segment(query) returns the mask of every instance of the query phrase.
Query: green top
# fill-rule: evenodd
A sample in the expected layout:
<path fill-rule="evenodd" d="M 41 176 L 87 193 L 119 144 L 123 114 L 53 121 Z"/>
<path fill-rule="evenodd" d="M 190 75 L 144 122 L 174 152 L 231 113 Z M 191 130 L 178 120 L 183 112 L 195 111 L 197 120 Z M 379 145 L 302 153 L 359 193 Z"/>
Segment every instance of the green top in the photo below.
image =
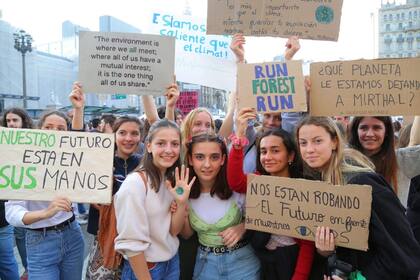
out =
<path fill-rule="evenodd" d="M 232 202 L 229 209 L 223 217 L 213 224 L 208 224 L 201 219 L 195 212 L 192 207 L 189 207 L 189 218 L 191 226 L 198 234 L 199 243 L 205 246 L 214 247 L 223 246 L 224 244 L 222 239 L 219 235 L 220 232 L 232 226 L 240 224 L 242 219 L 242 214 L 235 201 Z"/>

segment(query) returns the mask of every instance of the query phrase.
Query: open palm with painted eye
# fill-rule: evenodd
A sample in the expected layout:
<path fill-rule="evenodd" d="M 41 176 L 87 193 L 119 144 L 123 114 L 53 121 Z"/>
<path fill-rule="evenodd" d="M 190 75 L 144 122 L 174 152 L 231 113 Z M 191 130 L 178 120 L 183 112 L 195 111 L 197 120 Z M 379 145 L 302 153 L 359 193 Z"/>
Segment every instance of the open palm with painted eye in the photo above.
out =
<path fill-rule="evenodd" d="M 188 200 L 191 188 L 196 178 L 195 175 L 188 184 L 189 176 L 189 168 L 187 168 L 183 165 L 182 164 L 180 171 L 178 167 L 175 170 L 175 186 L 174 188 L 168 179 L 166 182 L 166 186 L 167 188 L 171 193 L 174 197 L 178 205 L 183 204 L 185 204 Z"/>

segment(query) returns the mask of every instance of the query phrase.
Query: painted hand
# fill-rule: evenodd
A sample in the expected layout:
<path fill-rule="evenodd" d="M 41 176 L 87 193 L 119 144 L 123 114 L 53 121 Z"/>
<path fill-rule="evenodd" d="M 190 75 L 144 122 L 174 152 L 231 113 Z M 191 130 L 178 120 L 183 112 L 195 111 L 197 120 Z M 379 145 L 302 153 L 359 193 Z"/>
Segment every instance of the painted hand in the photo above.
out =
<path fill-rule="evenodd" d="M 168 181 L 166 181 L 166 186 L 170 192 L 171 192 L 175 199 L 178 206 L 180 205 L 184 205 L 187 201 L 189 197 L 190 190 L 196 178 L 194 176 L 188 184 L 189 174 L 189 168 L 185 168 L 184 164 L 183 166 L 182 164 L 180 172 L 178 166 L 175 170 L 175 182 L 176 186 L 172 187 L 171 183 Z"/>

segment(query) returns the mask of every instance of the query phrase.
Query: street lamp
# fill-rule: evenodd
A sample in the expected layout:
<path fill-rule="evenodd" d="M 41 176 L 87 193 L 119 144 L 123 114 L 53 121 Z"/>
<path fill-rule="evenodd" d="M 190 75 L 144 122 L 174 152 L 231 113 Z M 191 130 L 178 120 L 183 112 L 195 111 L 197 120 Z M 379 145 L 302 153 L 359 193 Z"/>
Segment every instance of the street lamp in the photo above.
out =
<path fill-rule="evenodd" d="M 32 37 L 23 30 L 21 30 L 17 33 L 13 33 L 14 39 L 14 48 L 22 54 L 22 66 L 23 88 L 23 105 L 24 109 L 27 109 L 27 104 L 26 85 L 26 81 L 25 60 L 25 56 L 26 52 L 31 52 L 32 50 Z"/>

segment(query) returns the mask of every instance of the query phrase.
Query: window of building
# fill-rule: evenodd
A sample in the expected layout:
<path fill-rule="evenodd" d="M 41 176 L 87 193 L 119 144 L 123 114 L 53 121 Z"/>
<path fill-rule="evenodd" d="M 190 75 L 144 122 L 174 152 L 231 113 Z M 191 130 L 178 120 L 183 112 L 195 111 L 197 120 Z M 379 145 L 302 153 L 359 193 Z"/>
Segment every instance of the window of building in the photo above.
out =
<path fill-rule="evenodd" d="M 405 19 L 405 15 L 404 11 L 401 15 L 401 20 L 404 20 Z"/>
<path fill-rule="evenodd" d="M 414 17 L 416 20 L 417 16 L 417 11 L 414 11 Z"/>
<path fill-rule="evenodd" d="M 409 21 L 408 26 L 410 28 L 414 27 L 413 26 L 412 21 Z"/>
<path fill-rule="evenodd" d="M 407 44 L 408 42 L 407 48 L 408 50 L 412 50 L 413 48 L 413 41 L 408 41 Z"/>
<path fill-rule="evenodd" d="M 385 20 L 383 21 L 387 21 L 387 15 L 384 15 L 383 19 Z"/>
<path fill-rule="evenodd" d="M 399 24 L 398 22 L 398 30 L 402 30 L 403 28 L 401 21 Z"/>
<path fill-rule="evenodd" d="M 391 29 L 390 28 L 390 24 L 386 24 L 386 31 L 390 31 Z"/>
<path fill-rule="evenodd" d="M 396 18 L 399 22 L 400 18 L 400 14 L 397 14 L 396 17 Z"/>
<path fill-rule="evenodd" d="M 409 11 L 409 19 L 412 19 L 412 13 L 413 12 Z"/>
<path fill-rule="evenodd" d="M 389 20 L 392 21 L 393 19 L 393 15 L 391 13 L 389 16 Z"/>
<path fill-rule="evenodd" d="M 402 52 L 401 54 L 400 52 L 398 55 L 399 58 L 402 58 L 403 56 Z"/>

